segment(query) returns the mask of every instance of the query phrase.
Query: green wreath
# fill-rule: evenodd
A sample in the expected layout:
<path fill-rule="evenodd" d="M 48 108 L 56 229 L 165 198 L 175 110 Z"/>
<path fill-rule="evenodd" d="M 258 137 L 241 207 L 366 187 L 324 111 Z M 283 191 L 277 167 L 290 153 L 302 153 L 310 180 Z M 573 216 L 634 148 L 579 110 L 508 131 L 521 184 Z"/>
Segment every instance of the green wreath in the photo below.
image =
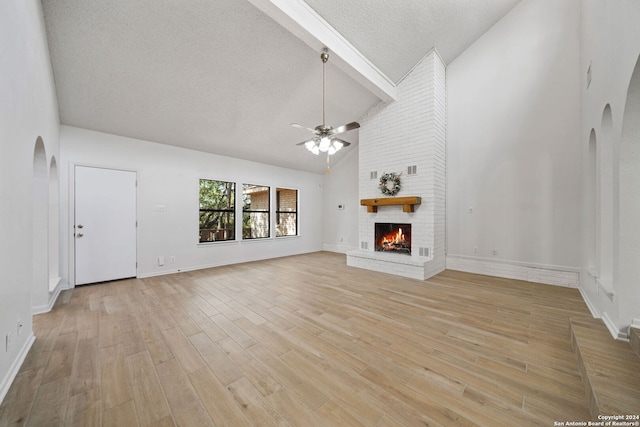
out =
<path fill-rule="evenodd" d="M 401 185 L 400 174 L 392 173 L 385 173 L 381 176 L 379 184 L 379 188 L 384 195 L 393 196 L 397 194 L 401 189 Z M 392 184 L 390 189 L 389 184 Z"/>

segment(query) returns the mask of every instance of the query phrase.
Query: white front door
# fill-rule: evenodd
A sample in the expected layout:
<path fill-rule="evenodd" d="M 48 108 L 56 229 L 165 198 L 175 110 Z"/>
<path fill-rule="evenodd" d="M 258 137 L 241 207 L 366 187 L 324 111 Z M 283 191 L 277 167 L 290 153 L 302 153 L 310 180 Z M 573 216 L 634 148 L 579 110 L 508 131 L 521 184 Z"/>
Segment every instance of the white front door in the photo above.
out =
<path fill-rule="evenodd" d="M 75 284 L 80 285 L 132 277 L 136 277 L 136 172 L 80 166 L 75 166 Z"/>

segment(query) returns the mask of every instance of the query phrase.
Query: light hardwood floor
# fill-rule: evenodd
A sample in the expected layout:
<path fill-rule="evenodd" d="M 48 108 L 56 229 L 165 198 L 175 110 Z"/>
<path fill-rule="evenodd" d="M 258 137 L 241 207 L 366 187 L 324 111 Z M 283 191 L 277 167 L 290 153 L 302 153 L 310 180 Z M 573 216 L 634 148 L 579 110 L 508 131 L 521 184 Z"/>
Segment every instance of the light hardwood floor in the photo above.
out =
<path fill-rule="evenodd" d="M 82 287 L 64 292 L 52 312 L 34 318 L 36 341 L 0 409 L 0 425 L 65 426 L 253 426 L 286 425 L 309 426 L 553 426 L 555 421 L 591 420 L 574 352 L 571 348 L 568 317 L 590 315 L 577 290 L 449 271 L 424 282 L 347 267 L 344 255 L 323 252 L 145 279 L 136 279 Z"/>

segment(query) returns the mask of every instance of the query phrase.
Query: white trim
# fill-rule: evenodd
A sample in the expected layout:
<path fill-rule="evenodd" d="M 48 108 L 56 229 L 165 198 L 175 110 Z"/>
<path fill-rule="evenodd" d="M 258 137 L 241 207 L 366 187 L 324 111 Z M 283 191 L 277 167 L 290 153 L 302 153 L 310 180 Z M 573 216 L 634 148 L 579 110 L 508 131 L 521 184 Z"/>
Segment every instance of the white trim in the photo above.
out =
<path fill-rule="evenodd" d="M 35 336 L 32 332 L 24 344 L 17 357 L 14 361 L 9 370 L 5 376 L 0 384 L 0 403 L 2 403 L 21 367 L 28 353 L 32 346 L 35 341 Z"/>
<path fill-rule="evenodd" d="M 317 250 L 312 250 L 312 251 L 284 254 L 277 256 L 264 256 L 244 258 L 231 262 L 225 262 L 213 263 L 195 266 L 190 266 L 185 268 L 157 271 L 142 274 L 138 274 L 136 278 L 141 279 L 166 275 L 190 271 L 194 271 L 224 266 L 239 264 L 257 261 L 261 261 L 286 257 L 318 252 Z"/>
<path fill-rule="evenodd" d="M 334 28 L 306 3 L 301 0 L 249 0 L 252 4 L 313 49 L 319 53 L 323 47 L 327 47 L 334 55 L 331 60 L 340 68 L 368 90 L 384 101 L 389 102 L 396 99 L 396 86 L 385 74 L 374 65 L 358 50 L 350 43 Z"/>
<path fill-rule="evenodd" d="M 551 265 L 505 260 L 501 260 L 461 255 L 449 255 L 446 256 L 446 268 L 448 269 L 473 273 L 520 280 L 551 285 L 575 288 L 579 288 L 580 278 L 580 269 L 575 267 Z"/>
<path fill-rule="evenodd" d="M 578 289 L 580 293 L 583 300 L 594 318 L 599 318 L 601 317 L 595 307 L 590 300 L 587 295 L 583 290 L 581 286 Z"/>
<path fill-rule="evenodd" d="M 630 341 L 628 340 L 628 334 L 624 332 L 617 329 L 615 322 L 609 317 L 608 313 L 605 312 L 602 317 L 602 320 L 614 339 L 626 342 Z"/>
<path fill-rule="evenodd" d="M 632 321 L 630 325 L 631 328 L 640 329 L 640 319 L 635 319 L 635 317 Z"/>
<path fill-rule="evenodd" d="M 357 245 L 354 245 L 342 242 L 335 242 L 333 243 L 323 242 L 322 249 L 323 247 L 323 251 L 346 254 L 347 252 L 358 249 Z"/>
<path fill-rule="evenodd" d="M 32 306 L 32 315 L 43 314 L 51 311 L 56 302 L 59 295 L 62 290 L 71 289 L 71 288 L 68 284 L 64 285 L 62 281 L 59 281 L 55 289 L 49 292 L 49 300 L 48 304 L 39 306 Z"/>

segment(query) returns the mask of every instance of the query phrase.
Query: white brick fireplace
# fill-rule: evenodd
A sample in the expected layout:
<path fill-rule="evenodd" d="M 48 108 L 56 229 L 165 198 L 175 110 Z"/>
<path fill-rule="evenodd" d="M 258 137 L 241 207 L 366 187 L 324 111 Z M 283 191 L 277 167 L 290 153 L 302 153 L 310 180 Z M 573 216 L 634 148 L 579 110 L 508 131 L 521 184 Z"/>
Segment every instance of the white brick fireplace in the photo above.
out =
<path fill-rule="evenodd" d="M 446 68 L 436 51 L 432 50 L 398 85 L 396 102 L 380 105 L 369 113 L 361 122 L 359 134 L 359 199 L 385 198 L 378 187 L 380 177 L 385 173 L 401 173 L 402 188 L 397 197 L 416 196 L 421 198 L 421 204 L 414 207 L 414 212 L 405 213 L 402 206 L 379 206 L 376 213 L 368 213 L 365 205 L 359 208 L 359 235 L 360 249 L 348 252 L 347 265 L 418 279 L 423 281 L 445 269 L 445 225 L 446 149 L 445 145 L 446 125 Z M 412 247 L 411 255 L 380 252 L 374 251 L 374 228 L 376 222 L 411 223 Z"/>

